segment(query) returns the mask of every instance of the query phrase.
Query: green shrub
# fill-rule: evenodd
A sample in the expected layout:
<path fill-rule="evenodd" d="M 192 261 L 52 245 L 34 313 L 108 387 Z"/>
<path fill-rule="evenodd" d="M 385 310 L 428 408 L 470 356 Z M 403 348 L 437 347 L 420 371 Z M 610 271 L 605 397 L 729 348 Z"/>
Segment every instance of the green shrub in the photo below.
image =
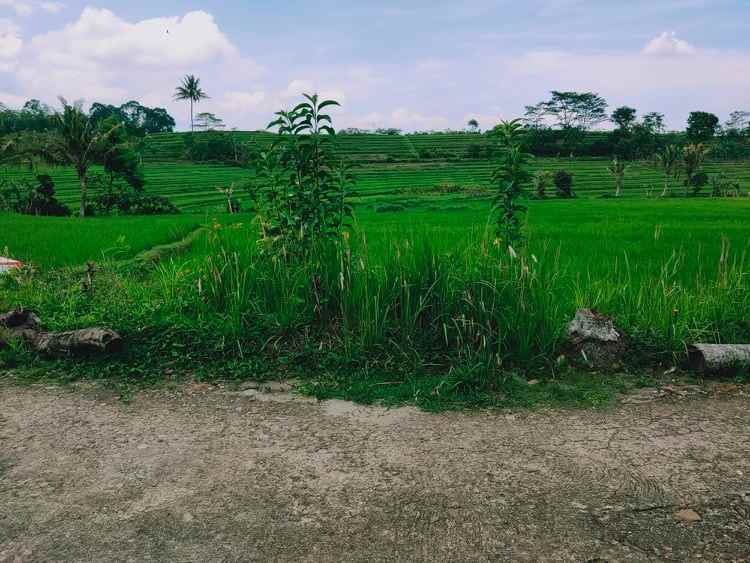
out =
<path fill-rule="evenodd" d="M 573 174 L 565 170 L 560 170 L 555 173 L 554 182 L 557 196 L 561 198 L 571 198 L 576 196 L 573 190 Z"/>

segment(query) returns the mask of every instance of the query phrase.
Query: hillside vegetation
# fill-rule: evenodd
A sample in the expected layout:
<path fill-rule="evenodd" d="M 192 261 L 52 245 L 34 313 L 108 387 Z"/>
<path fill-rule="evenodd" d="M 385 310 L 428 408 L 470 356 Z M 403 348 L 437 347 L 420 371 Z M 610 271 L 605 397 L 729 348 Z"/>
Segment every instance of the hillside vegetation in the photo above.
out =
<path fill-rule="evenodd" d="M 361 134 L 337 136 L 337 153 L 355 164 L 356 187 L 354 202 L 375 204 L 423 195 L 481 198 L 489 195 L 491 172 L 496 165 L 495 158 L 484 156 L 493 143 L 484 134 L 428 134 L 396 135 Z M 190 162 L 185 155 L 185 133 L 165 133 L 148 136 L 141 151 L 146 189 L 149 193 L 165 196 L 184 211 L 208 210 L 224 207 L 226 198 L 218 189 L 236 185 L 236 195 L 241 200 L 249 198 L 243 187 L 255 176 L 252 169 L 216 162 Z M 541 157 L 534 160 L 530 169 L 555 171 L 564 169 L 574 173 L 574 190 L 580 196 L 599 196 L 613 192 L 613 182 L 607 168 L 612 160 L 605 157 Z M 630 164 L 624 185 L 624 196 L 658 195 L 663 185 L 663 174 L 652 162 L 643 161 Z M 78 178 L 71 167 L 49 167 L 41 169 L 54 178 L 59 200 L 72 205 L 78 197 Z M 750 164 L 746 161 L 708 162 L 704 169 L 709 174 L 724 172 L 740 183 L 744 191 L 750 190 Z M 265 132 L 234 132 L 223 135 L 231 135 L 236 143 L 255 153 L 268 148 L 275 135 Z M 33 178 L 33 172 L 18 166 L 2 168 L 2 174 L 8 178 Z M 669 183 L 677 193 L 682 189 L 681 180 L 671 179 Z M 597 132 L 589 136 L 596 142 Z M 481 157 L 471 158 L 473 153 L 479 153 Z"/>

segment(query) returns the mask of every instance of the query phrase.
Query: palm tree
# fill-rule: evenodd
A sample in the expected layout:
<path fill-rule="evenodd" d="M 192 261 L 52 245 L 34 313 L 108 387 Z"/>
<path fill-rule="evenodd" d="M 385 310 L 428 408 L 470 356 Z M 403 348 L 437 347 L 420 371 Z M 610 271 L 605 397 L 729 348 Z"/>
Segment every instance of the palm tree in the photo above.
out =
<path fill-rule="evenodd" d="M 200 79 L 195 77 L 194 75 L 186 75 L 183 79 L 182 84 L 176 88 L 175 99 L 180 101 L 189 100 L 190 104 L 191 132 L 194 132 L 194 104 L 199 103 L 202 99 L 206 99 L 210 97 L 200 88 Z"/>
<path fill-rule="evenodd" d="M 100 155 L 101 149 L 104 143 L 121 125 L 119 123 L 111 127 L 102 129 L 83 110 L 80 102 L 69 104 L 64 98 L 60 98 L 63 108 L 63 112 L 55 112 L 54 121 L 59 134 L 57 141 L 59 152 L 63 160 L 74 166 L 79 180 L 80 190 L 80 217 L 85 217 L 87 186 L 87 176 L 89 168 Z"/>
<path fill-rule="evenodd" d="M 680 149 L 675 145 L 668 145 L 660 152 L 656 156 L 657 165 L 664 171 L 664 186 L 661 197 L 666 197 L 669 189 L 669 178 L 677 179 L 680 174 L 680 165 L 682 157 Z"/>
<path fill-rule="evenodd" d="M 615 157 L 608 168 L 608 172 L 614 177 L 616 189 L 615 197 L 619 197 L 621 193 L 624 184 L 625 174 L 629 166 L 623 161 Z"/>
<path fill-rule="evenodd" d="M 685 195 L 688 196 L 688 191 L 691 187 L 696 194 L 704 184 L 705 186 L 705 175 L 702 175 L 704 179 L 701 183 L 700 178 L 700 170 L 703 163 L 710 151 L 711 148 L 701 143 L 686 145 L 682 153 L 684 170 L 686 175 L 685 186 Z"/>

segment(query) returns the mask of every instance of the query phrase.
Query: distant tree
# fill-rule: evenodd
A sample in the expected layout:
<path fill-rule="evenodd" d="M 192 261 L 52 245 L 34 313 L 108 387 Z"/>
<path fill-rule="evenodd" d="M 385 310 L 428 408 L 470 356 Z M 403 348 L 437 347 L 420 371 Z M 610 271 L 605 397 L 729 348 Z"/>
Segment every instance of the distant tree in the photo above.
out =
<path fill-rule="evenodd" d="M 733 111 L 724 126 L 725 133 L 730 132 L 735 132 L 738 134 L 746 134 L 750 128 L 750 112 L 746 111 Z"/>
<path fill-rule="evenodd" d="M 96 123 L 83 111 L 80 103 L 70 104 L 64 99 L 60 98 L 63 107 L 62 112 L 55 113 L 55 120 L 59 134 L 59 151 L 63 160 L 74 167 L 79 180 L 80 190 L 80 216 L 84 217 L 86 213 L 87 179 L 88 171 L 99 155 L 100 146 L 121 126 L 118 124 L 107 130 L 98 128 Z"/>
<path fill-rule="evenodd" d="M 198 114 L 195 119 L 195 126 L 198 130 L 205 131 L 213 131 L 222 130 L 226 127 L 223 120 L 216 116 L 214 113 L 204 112 Z"/>
<path fill-rule="evenodd" d="M 631 107 L 623 106 L 616 109 L 611 116 L 611 120 L 616 124 L 618 129 L 626 131 L 629 130 L 636 120 L 637 110 Z"/>
<path fill-rule="evenodd" d="M 685 195 L 688 196 L 688 190 L 692 189 L 694 193 L 698 193 L 708 182 L 708 176 L 700 170 L 711 148 L 703 144 L 699 143 L 685 146 L 682 152 L 684 173 L 686 174 L 685 185 Z"/>
<path fill-rule="evenodd" d="M 468 121 L 467 125 L 469 128 L 470 132 L 475 133 L 479 132 L 479 124 L 477 120 L 472 118 Z"/>
<path fill-rule="evenodd" d="M 114 118 L 123 125 L 128 134 L 132 136 L 142 137 L 148 134 L 170 132 L 174 131 L 175 121 L 164 108 L 152 108 L 146 107 L 135 101 L 130 101 L 118 107 L 99 103 L 92 104 L 89 114 L 94 121 L 101 122 L 110 118 Z"/>
<path fill-rule="evenodd" d="M 103 136 L 102 141 L 98 149 L 101 163 L 108 178 L 109 187 L 111 191 L 116 178 L 120 178 L 136 190 L 142 190 L 145 183 L 138 153 L 134 149 L 133 142 L 125 129 L 115 117 L 110 118 L 98 124 L 99 129 Z"/>
<path fill-rule="evenodd" d="M 716 134 L 718 130 L 720 121 L 716 115 L 707 112 L 698 111 L 690 113 L 688 120 L 688 126 L 686 131 L 688 139 L 694 144 L 699 143 L 704 143 L 712 139 Z"/>
<path fill-rule="evenodd" d="M 644 115 L 642 119 L 642 124 L 651 131 L 656 134 L 660 134 L 664 132 L 665 128 L 665 115 L 657 112 L 651 112 Z"/>
<path fill-rule="evenodd" d="M 626 162 L 615 157 L 612 162 L 608 167 L 608 171 L 613 177 L 615 181 L 615 197 L 620 197 L 624 183 L 626 172 L 628 167 Z"/>
<path fill-rule="evenodd" d="M 661 197 L 666 197 L 669 190 L 669 182 L 670 178 L 675 179 L 679 178 L 681 171 L 682 154 L 680 148 L 675 145 L 668 145 L 656 155 L 656 162 L 658 167 L 663 171 L 664 181 L 664 185 Z"/>
<path fill-rule="evenodd" d="M 541 118 L 548 117 L 555 119 L 558 126 L 562 129 L 578 128 L 585 131 L 607 120 L 607 103 L 605 99 L 593 92 L 586 92 L 582 93 L 569 91 L 564 92 L 558 91 L 552 91 L 550 100 L 541 102 L 535 106 L 527 106 L 526 119 L 537 120 Z"/>
<path fill-rule="evenodd" d="M 191 132 L 194 131 L 194 104 L 199 103 L 200 101 L 209 97 L 200 87 L 200 79 L 195 77 L 194 75 L 186 75 L 183 80 L 180 86 L 178 86 L 175 92 L 175 99 L 182 101 L 190 101 Z"/>
<path fill-rule="evenodd" d="M 547 196 L 546 190 L 553 183 L 554 177 L 550 171 L 544 170 L 539 170 L 532 176 L 532 183 L 534 188 L 535 194 L 538 199 L 545 199 Z"/>
<path fill-rule="evenodd" d="M 561 198 L 570 198 L 575 197 L 573 189 L 573 174 L 565 170 L 560 170 L 555 173 L 554 182 L 556 189 L 556 194 Z"/>

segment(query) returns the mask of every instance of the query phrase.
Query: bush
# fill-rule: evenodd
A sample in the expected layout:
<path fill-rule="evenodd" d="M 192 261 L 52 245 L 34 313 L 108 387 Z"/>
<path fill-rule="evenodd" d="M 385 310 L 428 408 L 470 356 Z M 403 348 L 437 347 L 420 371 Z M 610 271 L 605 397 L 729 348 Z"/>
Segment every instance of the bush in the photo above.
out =
<path fill-rule="evenodd" d="M 95 196 L 87 208 L 87 214 L 96 215 L 156 215 L 179 214 L 179 209 L 166 198 L 161 196 L 147 194 L 123 183 L 115 183 L 108 186 L 100 193 Z"/>
<path fill-rule="evenodd" d="M 27 215 L 50 216 L 69 216 L 71 213 L 70 209 L 56 199 L 54 182 L 49 175 L 38 175 L 36 178 L 38 182 L 37 186 L 25 181 L 15 182 L 4 182 L 0 187 L 0 210 L 10 211 Z"/>
<path fill-rule="evenodd" d="M 571 198 L 576 196 L 573 190 L 573 174 L 565 170 L 560 170 L 554 174 L 554 182 L 557 196 L 563 198 Z"/>

